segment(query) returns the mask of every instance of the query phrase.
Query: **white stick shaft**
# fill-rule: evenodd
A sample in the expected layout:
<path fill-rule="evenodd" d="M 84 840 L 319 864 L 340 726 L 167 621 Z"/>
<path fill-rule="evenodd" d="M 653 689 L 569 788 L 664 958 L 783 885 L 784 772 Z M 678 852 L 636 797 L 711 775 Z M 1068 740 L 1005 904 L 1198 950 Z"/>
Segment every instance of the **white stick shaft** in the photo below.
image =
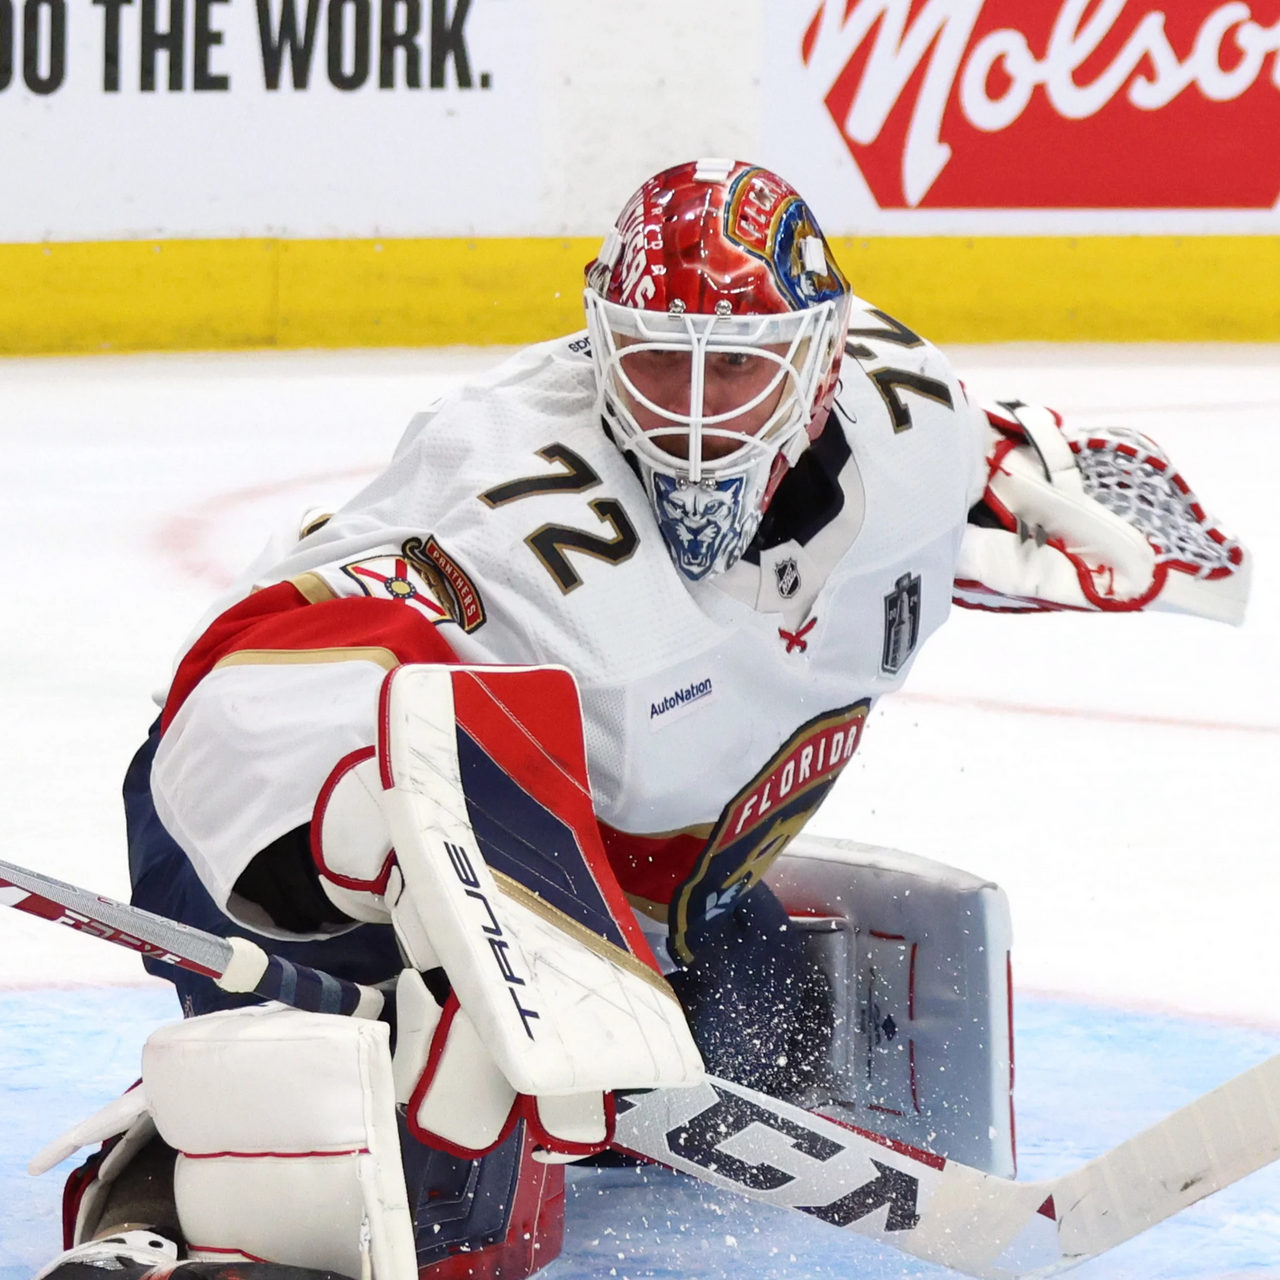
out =
<path fill-rule="evenodd" d="M 0 860 L 0 903 L 175 965 L 216 978 L 223 974 L 232 959 L 232 947 L 219 937 L 15 865 Z"/>
<path fill-rule="evenodd" d="M 1065 1258 L 1078 1262 L 1120 1244 L 1175 1213 L 1280 1158 L 1280 1054 L 1243 1073 L 1059 1180 L 1055 1195 L 1061 1215 L 1060 1234 Z"/>

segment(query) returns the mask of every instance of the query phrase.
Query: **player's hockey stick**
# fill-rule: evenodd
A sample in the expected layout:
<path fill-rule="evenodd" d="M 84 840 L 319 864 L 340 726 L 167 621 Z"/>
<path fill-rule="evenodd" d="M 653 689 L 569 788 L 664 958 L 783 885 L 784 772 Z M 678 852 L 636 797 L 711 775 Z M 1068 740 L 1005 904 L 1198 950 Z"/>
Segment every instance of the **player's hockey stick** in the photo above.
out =
<path fill-rule="evenodd" d="M 91 935 L 210 978 L 226 991 L 253 994 L 313 1012 L 374 1017 L 382 1010 L 383 998 L 381 992 L 269 955 L 252 942 L 241 938 L 225 939 L 0 860 L 0 903 Z"/>
<path fill-rule="evenodd" d="M 983 1280 L 1012 1280 L 1056 1273 L 1105 1252 L 1156 1223 L 1280 1157 L 1280 1054 L 1253 1068 L 1067 1175 L 1029 1183 L 1012 1182 L 818 1115 L 712 1076 L 695 1088 L 626 1093 L 617 1097 L 616 1146 L 745 1196 L 801 1212 Z M 227 983 L 244 940 L 232 942 L 0 862 L 0 902 Z M 268 974 L 305 973 L 304 981 L 262 977 L 254 992 L 311 1010 L 367 1014 L 379 993 L 271 958 L 254 946 Z M 315 992 L 345 992 L 337 1007 Z"/>
<path fill-rule="evenodd" d="M 1025 1183 L 1012 1182 L 822 1117 L 713 1077 L 693 1090 L 665 1090 L 619 1096 L 616 1145 L 751 1198 L 804 1212 L 928 1260 L 986 1280 L 1011 1280 L 1060 1272 L 1109 1250 L 1186 1207 L 1280 1157 L 1280 1058 L 1278 1054 L 1063 1177 Z"/>

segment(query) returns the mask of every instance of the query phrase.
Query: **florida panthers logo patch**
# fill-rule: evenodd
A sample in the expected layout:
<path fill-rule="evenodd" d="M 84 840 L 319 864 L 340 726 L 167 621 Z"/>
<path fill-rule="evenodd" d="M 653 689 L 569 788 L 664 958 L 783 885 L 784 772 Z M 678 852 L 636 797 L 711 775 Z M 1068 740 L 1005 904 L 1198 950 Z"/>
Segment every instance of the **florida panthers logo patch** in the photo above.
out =
<path fill-rule="evenodd" d="M 356 583 L 366 596 L 397 601 L 413 606 L 434 622 L 447 621 L 449 616 L 430 586 L 403 557 L 380 556 L 343 565 L 342 572 Z"/>
<path fill-rule="evenodd" d="M 478 629 L 487 619 L 480 594 L 471 578 L 445 550 L 433 535 L 425 538 L 414 537 L 407 539 L 402 546 L 402 555 L 430 584 L 437 598 L 446 606 L 450 619 L 470 634 Z"/>
<path fill-rule="evenodd" d="M 869 698 L 845 708 L 823 714 L 799 728 L 726 806 L 722 812 L 692 873 L 673 897 L 669 913 L 671 954 L 687 964 L 716 920 L 763 877 L 770 865 L 810 819 L 856 750 L 870 705 Z"/>

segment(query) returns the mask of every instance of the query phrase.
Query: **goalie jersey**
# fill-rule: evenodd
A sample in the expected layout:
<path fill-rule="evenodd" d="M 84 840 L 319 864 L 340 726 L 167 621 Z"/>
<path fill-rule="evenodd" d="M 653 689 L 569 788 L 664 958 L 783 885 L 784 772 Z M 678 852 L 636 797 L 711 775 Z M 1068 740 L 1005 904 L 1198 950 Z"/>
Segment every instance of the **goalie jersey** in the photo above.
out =
<path fill-rule="evenodd" d="M 936 349 L 864 303 L 854 311 L 838 400 L 822 434 L 785 478 L 751 547 L 727 573 L 692 584 L 677 572 L 638 479 L 602 427 L 585 335 L 533 346 L 413 419 L 389 467 L 337 513 L 268 548 L 195 635 L 170 689 L 152 776 L 156 811 L 222 910 L 269 935 L 272 926 L 235 894 L 235 883 L 257 851 L 309 821 L 324 781 L 341 757 L 376 740 L 377 691 L 388 668 L 405 661 L 565 666 L 579 683 L 594 806 L 613 869 L 636 909 L 669 925 L 672 956 L 687 961 L 703 929 L 754 884 L 816 809 L 856 750 L 875 698 L 900 686 L 923 642 L 947 617 L 965 516 L 983 491 L 983 420 Z M 712 503 L 702 514 L 712 534 L 718 514 Z"/>

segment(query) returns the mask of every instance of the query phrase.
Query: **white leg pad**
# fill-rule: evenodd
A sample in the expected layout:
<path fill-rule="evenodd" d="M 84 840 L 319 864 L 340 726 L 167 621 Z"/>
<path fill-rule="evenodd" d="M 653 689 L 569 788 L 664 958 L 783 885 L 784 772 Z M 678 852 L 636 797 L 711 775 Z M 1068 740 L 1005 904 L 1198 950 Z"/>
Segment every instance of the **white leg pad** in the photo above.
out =
<path fill-rule="evenodd" d="M 398 1140 L 388 1029 L 384 1024 L 267 1006 L 208 1015 L 161 1028 L 149 1039 L 143 1053 L 144 1086 L 160 1136 L 178 1151 L 174 1191 L 181 1224 L 196 1260 L 258 1259 L 360 1276 L 369 1265 L 376 1280 L 417 1280 L 416 1253 Z"/>

